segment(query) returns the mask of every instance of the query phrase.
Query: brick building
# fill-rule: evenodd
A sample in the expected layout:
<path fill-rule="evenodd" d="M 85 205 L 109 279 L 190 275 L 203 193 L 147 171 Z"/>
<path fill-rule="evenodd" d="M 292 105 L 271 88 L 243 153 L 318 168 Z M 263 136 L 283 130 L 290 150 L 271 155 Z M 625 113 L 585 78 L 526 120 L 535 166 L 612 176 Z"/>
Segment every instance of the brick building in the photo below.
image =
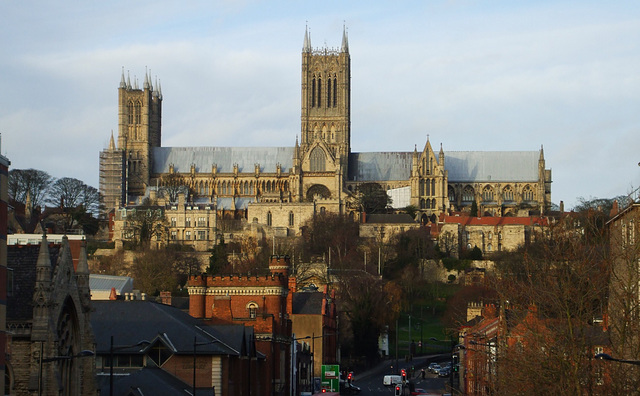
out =
<path fill-rule="evenodd" d="M 266 363 L 262 393 L 267 394 L 287 395 L 290 389 L 289 374 L 290 365 L 291 327 L 290 312 L 292 312 L 292 296 L 289 289 L 295 289 L 295 277 L 289 277 L 290 260 L 288 256 L 271 256 L 269 264 L 269 274 L 260 276 L 244 275 L 211 276 L 203 275 L 189 277 L 188 288 L 190 299 L 189 312 L 191 316 L 202 319 L 209 324 L 241 324 L 254 327 L 256 350 L 265 355 Z"/>

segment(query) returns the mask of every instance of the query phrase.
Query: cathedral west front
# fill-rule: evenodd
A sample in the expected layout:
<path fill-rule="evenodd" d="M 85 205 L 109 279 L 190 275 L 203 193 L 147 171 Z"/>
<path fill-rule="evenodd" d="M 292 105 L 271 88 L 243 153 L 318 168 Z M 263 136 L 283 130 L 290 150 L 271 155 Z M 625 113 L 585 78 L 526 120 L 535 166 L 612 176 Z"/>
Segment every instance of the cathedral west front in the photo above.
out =
<path fill-rule="evenodd" d="M 203 249 L 215 242 L 221 221 L 228 217 L 271 230 L 274 235 L 297 235 L 303 223 L 317 213 L 328 211 L 360 217 L 360 210 L 353 202 L 359 186 L 365 183 L 377 183 L 391 196 L 395 211 L 410 205 L 418 209 L 417 221 L 428 222 L 443 213 L 468 212 L 475 207 L 479 216 L 526 216 L 545 213 L 551 206 L 551 170 L 546 169 L 543 149 L 528 151 L 445 151 L 441 145 L 434 149 L 427 137 L 426 143 L 407 142 L 410 152 L 351 152 L 351 73 L 348 37 L 344 30 L 340 48 L 313 48 L 309 33 L 305 30 L 302 51 L 301 95 L 301 128 L 291 147 L 163 147 L 161 143 L 162 89 L 145 73 L 143 87 L 132 84 L 123 71 L 118 90 L 118 135 L 100 155 L 100 189 L 108 212 L 126 211 L 145 202 L 164 207 L 169 227 L 167 239 L 195 244 L 202 240 Z M 189 195 L 178 198 L 168 193 L 177 179 L 189 188 Z"/>

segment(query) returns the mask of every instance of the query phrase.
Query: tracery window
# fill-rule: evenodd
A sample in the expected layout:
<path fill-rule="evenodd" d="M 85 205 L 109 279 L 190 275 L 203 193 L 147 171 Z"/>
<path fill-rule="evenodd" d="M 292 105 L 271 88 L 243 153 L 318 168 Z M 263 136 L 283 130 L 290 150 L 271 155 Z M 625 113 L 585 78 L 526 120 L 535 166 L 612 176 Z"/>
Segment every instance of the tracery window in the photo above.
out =
<path fill-rule="evenodd" d="M 506 186 L 503 191 L 503 201 L 514 201 L 514 195 L 513 190 L 511 186 Z"/>
<path fill-rule="evenodd" d="M 310 157 L 310 170 L 313 172 L 320 172 L 325 171 L 325 163 L 326 157 L 324 152 L 322 148 L 317 147 L 312 150 Z"/>
<path fill-rule="evenodd" d="M 318 107 L 320 107 L 322 102 L 321 98 L 322 96 L 321 89 L 322 85 L 321 82 L 321 78 L 318 78 L 317 85 L 317 99 Z"/>
<path fill-rule="evenodd" d="M 316 93 L 316 80 L 317 79 L 313 78 L 312 83 L 311 103 L 311 107 L 315 107 Z"/>
<path fill-rule="evenodd" d="M 293 226 L 294 224 L 294 214 L 291 210 L 289 213 L 289 226 Z"/>
<path fill-rule="evenodd" d="M 534 193 L 532 189 L 529 185 L 528 185 L 524 187 L 523 192 L 523 200 L 526 201 L 533 201 L 534 199 Z"/>
<path fill-rule="evenodd" d="M 332 91 L 332 82 L 331 78 L 328 79 L 327 88 L 327 107 L 331 107 Z"/>
<path fill-rule="evenodd" d="M 333 85 L 333 107 L 337 107 L 337 80 L 334 76 Z"/>
<path fill-rule="evenodd" d="M 266 222 L 268 226 L 271 226 L 272 224 L 272 214 L 269 210 L 267 213 Z"/>
<path fill-rule="evenodd" d="M 490 202 L 494 200 L 494 195 L 493 190 L 491 187 L 487 186 L 483 189 L 483 201 L 488 202 Z"/>
<path fill-rule="evenodd" d="M 468 186 L 466 186 L 463 190 L 462 197 L 462 201 L 465 202 L 470 202 L 474 201 L 474 191 L 472 187 Z"/>

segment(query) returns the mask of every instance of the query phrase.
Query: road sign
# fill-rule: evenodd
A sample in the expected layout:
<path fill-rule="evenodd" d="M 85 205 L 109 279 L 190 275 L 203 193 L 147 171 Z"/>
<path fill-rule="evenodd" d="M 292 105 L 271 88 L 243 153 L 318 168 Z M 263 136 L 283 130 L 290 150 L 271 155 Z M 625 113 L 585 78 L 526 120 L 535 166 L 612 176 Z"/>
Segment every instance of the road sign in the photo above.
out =
<path fill-rule="evenodd" d="M 337 392 L 339 391 L 339 384 L 340 370 L 339 365 L 322 365 L 321 370 L 321 374 L 322 388 L 328 391 Z"/>

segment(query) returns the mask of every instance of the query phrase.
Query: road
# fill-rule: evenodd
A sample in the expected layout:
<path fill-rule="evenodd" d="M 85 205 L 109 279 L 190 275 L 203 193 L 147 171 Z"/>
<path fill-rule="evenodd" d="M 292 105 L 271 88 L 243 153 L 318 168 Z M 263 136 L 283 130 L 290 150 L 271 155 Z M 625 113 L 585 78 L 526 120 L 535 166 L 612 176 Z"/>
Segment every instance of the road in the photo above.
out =
<path fill-rule="evenodd" d="M 388 387 L 383 385 L 383 377 L 387 374 L 391 374 L 391 367 L 383 368 L 378 372 L 358 380 L 357 372 L 355 375 L 355 385 L 361 388 L 359 395 L 363 396 L 380 395 L 394 395 L 394 387 Z M 441 395 L 446 392 L 444 387 L 448 384 L 449 378 L 440 378 L 434 374 L 427 373 L 425 380 L 421 379 L 419 374 L 422 367 L 428 365 L 428 361 L 444 361 L 444 359 L 434 360 L 430 359 L 415 366 L 415 374 L 412 381 L 414 382 L 416 388 L 423 388 L 428 392 L 437 395 Z M 405 369 L 408 373 L 413 364 L 401 362 L 398 369 Z"/>

